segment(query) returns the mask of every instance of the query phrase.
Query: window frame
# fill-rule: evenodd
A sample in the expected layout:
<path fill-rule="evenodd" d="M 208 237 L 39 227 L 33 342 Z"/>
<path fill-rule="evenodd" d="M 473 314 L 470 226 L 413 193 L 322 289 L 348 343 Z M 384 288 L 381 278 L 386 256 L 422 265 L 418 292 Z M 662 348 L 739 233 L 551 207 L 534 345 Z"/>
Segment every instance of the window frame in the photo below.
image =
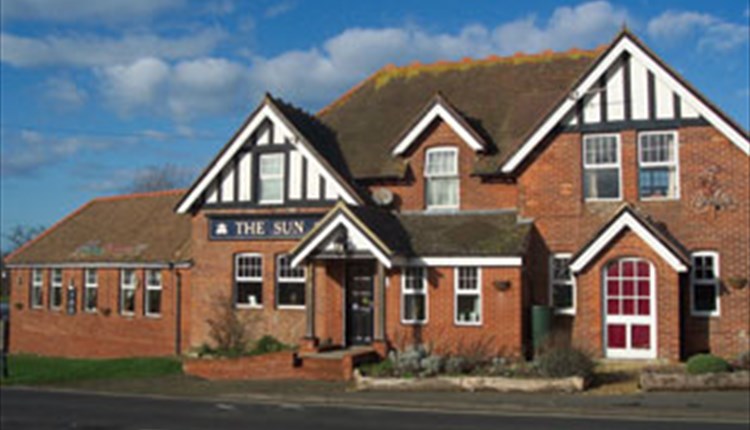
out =
<path fill-rule="evenodd" d="M 233 288 L 234 306 L 238 309 L 263 309 L 263 290 L 264 286 L 263 277 L 263 254 L 255 252 L 242 252 L 234 255 L 233 282 Z M 238 286 L 239 282 L 256 282 L 260 283 L 261 293 L 261 300 L 259 304 L 240 303 L 238 300 Z M 261 272 L 259 277 L 250 276 L 244 277 L 239 276 L 239 260 L 243 257 L 255 257 L 260 258 L 260 268 Z"/>
<path fill-rule="evenodd" d="M 592 134 L 586 134 L 582 135 L 582 145 L 581 149 L 582 161 L 582 174 L 581 183 L 583 190 L 582 194 L 585 202 L 612 202 L 621 201 L 623 197 L 622 168 L 622 152 L 621 137 L 619 133 L 596 133 Z M 599 170 L 612 169 L 617 168 L 618 186 L 618 197 L 587 197 L 585 186 L 586 182 L 585 178 L 587 170 Z M 615 163 L 589 165 L 586 159 L 586 140 L 592 138 L 602 138 L 615 137 L 617 162 Z"/>
<path fill-rule="evenodd" d="M 278 254 L 275 259 L 276 266 L 275 268 L 276 290 L 276 305 L 277 309 L 303 310 L 306 308 L 307 298 L 305 292 L 307 277 L 307 267 L 296 268 L 302 270 L 302 277 L 285 277 L 281 275 L 281 260 L 285 258 L 289 260 L 290 254 Z M 280 300 L 280 287 L 282 283 L 301 283 L 303 287 L 303 297 L 306 302 L 302 305 L 298 305 L 282 304 Z M 291 266 L 291 260 L 287 263 Z"/>
<path fill-rule="evenodd" d="M 637 141 L 638 175 L 638 198 L 643 201 L 660 201 L 679 200 L 681 189 L 680 183 L 679 152 L 679 133 L 675 130 L 654 130 L 639 132 L 636 137 Z M 674 167 L 675 185 L 674 196 L 654 197 L 643 197 L 641 193 L 640 174 L 643 167 L 647 168 L 668 167 L 666 168 Z M 645 167 L 642 158 L 642 152 L 641 137 L 652 135 L 664 135 L 670 133 L 673 137 L 673 147 L 674 159 L 670 162 L 645 162 Z"/>
<path fill-rule="evenodd" d="M 720 308 L 720 294 L 721 290 L 720 275 L 720 260 L 719 253 L 715 251 L 697 251 L 690 254 L 691 261 L 690 282 L 690 300 L 691 316 L 700 317 L 718 317 L 721 315 Z M 695 308 L 695 288 L 697 285 L 706 286 L 712 285 L 715 290 L 715 310 L 709 311 L 699 310 Z M 714 280 L 698 280 L 695 276 L 695 257 L 709 257 L 713 258 Z"/>
<path fill-rule="evenodd" d="M 39 268 L 32 268 L 30 276 L 30 308 L 35 309 L 44 309 L 44 299 L 43 295 L 44 285 L 44 276 L 43 269 Z M 35 291 L 38 290 L 39 294 L 38 293 L 39 302 L 37 303 L 35 295 Z"/>
<path fill-rule="evenodd" d="M 446 210 L 455 210 L 460 208 L 461 198 L 461 192 L 459 158 L 459 149 L 454 146 L 439 146 L 429 148 L 425 151 L 423 171 L 424 185 L 424 205 L 426 210 L 433 210 L 437 211 Z M 433 179 L 453 179 L 457 180 L 456 201 L 455 205 L 431 205 L 429 202 L 429 182 Z M 437 153 L 440 152 L 451 152 L 455 161 L 455 172 L 435 174 L 428 171 L 430 156 L 431 153 Z"/>
<path fill-rule="evenodd" d="M 144 272 L 144 308 L 143 312 L 146 317 L 150 317 L 157 318 L 162 316 L 163 302 L 163 286 L 164 284 L 162 270 L 160 269 L 146 269 Z M 159 312 L 157 313 L 148 311 L 150 302 L 149 295 L 149 291 L 159 291 Z M 151 285 L 149 282 L 151 273 L 156 273 L 158 275 L 159 285 Z"/>
<path fill-rule="evenodd" d="M 62 309 L 64 301 L 63 288 L 63 269 L 58 267 L 50 269 L 49 277 L 50 279 L 49 307 L 52 310 L 58 311 Z M 60 303 L 57 305 L 54 304 L 54 290 L 59 288 L 60 292 Z M 55 274 L 59 272 L 59 284 L 57 281 L 56 283 Z"/>
<path fill-rule="evenodd" d="M 424 266 L 406 266 L 402 268 L 401 279 L 401 289 L 400 293 L 401 303 L 401 316 L 400 314 L 401 323 L 405 325 L 425 325 L 429 320 L 429 300 L 427 274 L 429 268 Z M 406 319 L 406 302 L 405 297 L 408 295 L 420 295 L 424 296 L 424 320 L 410 319 Z M 422 286 L 422 290 L 416 290 L 412 288 L 407 288 L 407 276 L 408 271 L 417 269 L 423 271 L 421 276 Z"/>
<path fill-rule="evenodd" d="M 576 307 L 577 297 L 577 285 L 575 277 L 570 269 L 570 278 L 568 281 L 564 281 L 554 278 L 554 261 L 558 259 L 568 259 L 569 264 L 573 254 L 565 252 L 554 253 L 549 256 L 548 269 L 548 282 L 549 304 L 553 309 L 555 314 L 564 315 L 576 315 L 577 305 Z M 557 285 L 566 284 L 570 282 L 571 290 L 571 294 L 572 306 L 567 308 L 560 308 L 555 306 L 554 297 L 554 286 Z"/>
<path fill-rule="evenodd" d="M 285 170 L 286 154 L 283 152 L 271 152 L 267 153 L 262 153 L 258 155 L 257 194 L 259 204 L 284 204 L 286 192 L 285 185 Z M 265 179 L 278 179 L 281 183 L 281 194 L 279 199 L 268 199 L 264 200 L 262 195 L 263 191 L 263 183 Z M 269 159 L 272 158 L 280 158 L 280 172 L 277 174 L 264 174 L 262 166 L 264 159 Z"/>
<path fill-rule="evenodd" d="M 95 268 L 84 268 L 84 288 L 83 301 L 82 305 L 84 312 L 89 313 L 97 313 L 98 311 L 99 298 L 98 291 L 99 293 L 98 286 L 99 288 L 98 281 L 99 279 L 98 274 L 98 270 Z M 95 289 L 97 293 L 96 298 L 96 302 L 95 307 L 89 308 L 88 304 L 89 292 L 90 289 Z M 90 284 L 89 279 L 88 272 L 93 272 L 95 277 L 95 282 Z"/>
<path fill-rule="evenodd" d="M 120 315 L 127 316 L 134 316 L 136 312 L 136 301 L 137 301 L 135 297 L 137 289 L 138 282 L 138 278 L 136 269 L 128 268 L 124 268 L 120 270 L 119 309 Z M 133 311 L 125 311 L 124 302 L 124 290 L 132 290 L 134 299 L 133 300 Z M 133 281 L 132 285 L 125 283 L 125 272 L 130 270 L 133 274 Z"/>
<path fill-rule="evenodd" d="M 482 326 L 483 322 L 483 293 L 482 272 L 482 268 L 478 266 L 459 266 L 454 268 L 454 324 L 458 326 Z M 477 298 L 479 310 L 479 317 L 478 321 L 460 321 L 458 318 L 458 300 L 460 296 L 476 296 Z M 462 269 L 476 269 L 476 284 L 474 289 L 470 290 L 463 290 L 459 288 L 460 282 L 461 281 L 460 274 Z"/>

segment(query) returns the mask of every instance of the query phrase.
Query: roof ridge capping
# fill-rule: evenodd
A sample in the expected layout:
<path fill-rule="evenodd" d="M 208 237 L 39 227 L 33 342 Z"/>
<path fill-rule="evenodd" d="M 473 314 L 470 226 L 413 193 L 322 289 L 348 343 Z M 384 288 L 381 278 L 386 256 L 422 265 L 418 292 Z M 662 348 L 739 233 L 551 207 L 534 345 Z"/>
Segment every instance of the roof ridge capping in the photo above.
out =
<path fill-rule="evenodd" d="M 583 56 L 596 57 L 606 50 L 609 44 L 603 44 L 591 49 L 584 49 L 573 47 L 565 51 L 556 51 L 548 49 L 534 53 L 526 53 L 522 51 L 518 51 L 510 55 L 502 56 L 495 54 L 491 54 L 483 58 L 464 57 L 459 60 L 438 60 L 431 63 L 423 63 L 417 60 L 403 66 L 399 66 L 389 63 L 380 68 L 366 78 L 356 84 L 335 100 L 317 112 L 315 116 L 323 116 L 346 102 L 354 94 L 372 81 L 377 89 L 387 84 L 390 80 L 398 78 L 409 78 L 414 77 L 423 72 L 434 73 L 441 73 L 456 70 L 464 70 L 471 67 L 484 66 L 489 66 L 502 63 L 515 65 L 533 62 L 556 60 L 563 58 L 579 58 Z"/>

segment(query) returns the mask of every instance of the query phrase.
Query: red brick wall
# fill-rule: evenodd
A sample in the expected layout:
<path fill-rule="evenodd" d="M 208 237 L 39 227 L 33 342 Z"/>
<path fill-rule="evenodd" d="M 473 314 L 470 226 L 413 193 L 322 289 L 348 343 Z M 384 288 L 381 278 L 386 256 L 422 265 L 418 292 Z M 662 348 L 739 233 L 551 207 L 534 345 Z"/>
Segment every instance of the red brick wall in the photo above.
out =
<path fill-rule="evenodd" d="M 77 291 L 77 309 L 74 315 L 67 315 L 65 303 L 60 310 L 50 310 L 49 269 L 43 270 L 43 308 L 33 309 L 29 307 L 30 269 L 12 269 L 11 274 L 12 283 L 11 296 L 11 321 L 10 348 L 12 352 L 71 357 L 94 357 L 161 356 L 172 355 L 176 353 L 175 277 L 170 270 L 162 270 L 163 284 L 161 317 L 144 316 L 144 270 L 137 270 L 138 282 L 136 293 L 135 313 L 132 317 L 119 314 L 119 297 L 120 269 L 98 269 L 98 310 L 95 314 L 82 311 L 83 289 L 83 269 L 63 269 L 63 298 L 72 279 Z M 188 288 L 189 280 L 184 270 L 183 275 L 183 290 Z M 188 299 L 183 295 L 183 304 Z"/>
<path fill-rule="evenodd" d="M 523 353 L 523 322 L 521 270 L 516 268 L 482 268 L 482 324 L 478 326 L 460 326 L 455 324 L 454 268 L 450 267 L 428 268 L 428 321 L 420 326 L 401 323 L 401 277 L 400 270 L 395 270 L 390 274 L 386 295 L 386 332 L 388 339 L 394 347 L 401 349 L 415 342 L 427 345 L 440 352 L 467 352 L 483 348 L 489 353 L 519 356 Z M 498 291 L 492 282 L 499 280 L 509 280 L 512 286 L 506 291 Z"/>
<path fill-rule="evenodd" d="M 276 256 L 291 251 L 297 242 L 290 240 L 238 241 L 208 241 L 208 220 L 205 212 L 200 212 L 193 217 L 192 244 L 194 265 L 191 277 L 191 321 L 190 334 L 191 346 L 196 348 L 205 343 L 212 343 L 207 320 L 216 316 L 217 302 L 221 298 L 232 298 L 234 255 L 238 253 L 250 252 L 263 254 L 263 309 L 238 309 L 237 311 L 250 320 L 250 330 L 254 338 L 269 334 L 288 344 L 296 344 L 305 335 L 305 309 L 279 309 L 276 305 L 275 276 L 276 264 Z M 265 214 L 278 213 L 292 213 L 292 211 L 233 211 L 221 211 L 221 213 L 261 213 Z M 325 209 L 293 211 L 297 212 L 315 212 L 319 213 Z"/>
<path fill-rule="evenodd" d="M 636 131 L 630 130 L 621 133 L 622 185 L 624 200 L 636 205 L 656 222 L 666 225 L 668 232 L 689 251 L 712 250 L 719 252 L 721 277 L 725 280 L 730 277 L 750 277 L 750 170 L 747 156 L 712 127 L 687 127 L 679 130 L 679 157 L 680 199 L 672 201 L 639 201 L 637 186 Z M 533 218 L 546 248 L 552 252 L 577 252 L 607 220 L 622 202 L 608 203 L 584 202 L 582 196 L 581 134 L 565 133 L 557 136 L 536 157 L 518 179 L 519 207 L 523 216 Z M 689 355 L 703 348 L 730 357 L 750 347 L 750 288 L 739 290 L 724 288 L 721 297 L 721 317 L 691 318 L 688 307 L 684 324 L 685 354 Z M 701 190 L 700 177 L 709 168 L 719 169 L 718 178 L 724 190 L 735 202 L 729 210 L 698 212 L 692 204 Z M 536 258 L 537 266 L 529 268 L 535 303 L 546 303 L 548 294 L 546 258 Z M 687 278 L 682 277 L 683 303 L 687 303 L 689 289 Z"/>
<path fill-rule="evenodd" d="M 425 132 L 423 137 L 417 140 L 406 154 L 405 160 L 408 164 L 407 180 L 391 184 L 370 186 L 371 190 L 382 187 L 390 189 L 394 193 L 397 210 L 422 210 L 426 208 L 425 193 L 424 167 L 426 150 L 430 148 L 447 146 L 457 148 L 458 152 L 460 189 L 460 210 L 468 210 L 502 208 L 516 208 L 516 185 L 497 182 L 486 182 L 471 174 L 473 170 L 477 155 L 445 122 L 438 120 Z"/>

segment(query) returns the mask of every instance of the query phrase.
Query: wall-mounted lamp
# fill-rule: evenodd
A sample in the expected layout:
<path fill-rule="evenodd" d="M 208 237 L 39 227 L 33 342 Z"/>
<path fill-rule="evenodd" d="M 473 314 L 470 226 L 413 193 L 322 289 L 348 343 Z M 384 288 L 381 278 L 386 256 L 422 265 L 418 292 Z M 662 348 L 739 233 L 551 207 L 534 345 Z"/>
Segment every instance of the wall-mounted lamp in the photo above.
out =
<path fill-rule="evenodd" d="M 509 290 L 511 286 L 511 282 L 507 280 L 496 280 L 494 281 L 493 282 L 493 286 L 499 291 L 505 291 Z"/>

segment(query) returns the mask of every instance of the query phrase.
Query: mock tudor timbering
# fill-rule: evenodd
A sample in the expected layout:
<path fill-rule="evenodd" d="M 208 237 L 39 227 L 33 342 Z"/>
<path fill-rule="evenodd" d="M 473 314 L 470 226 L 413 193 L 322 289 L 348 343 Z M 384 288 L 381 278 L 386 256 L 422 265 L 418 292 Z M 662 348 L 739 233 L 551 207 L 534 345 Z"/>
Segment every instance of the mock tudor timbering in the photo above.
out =
<path fill-rule="evenodd" d="M 12 351 L 74 356 L 178 355 L 212 342 L 208 320 L 227 302 L 252 322 L 253 336 L 269 334 L 305 350 L 368 344 L 380 352 L 420 342 L 442 351 L 460 351 L 480 345 L 495 354 L 531 355 L 530 314 L 534 304 L 554 309 L 553 333 L 601 357 L 676 360 L 704 350 L 730 357 L 750 348 L 750 230 L 750 174 L 748 134 L 625 30 L 604 49 L 384 68 L 313 116 L 268 94 L 188 189 L 93 200 L 5 259 L 11 271 Z"/>

